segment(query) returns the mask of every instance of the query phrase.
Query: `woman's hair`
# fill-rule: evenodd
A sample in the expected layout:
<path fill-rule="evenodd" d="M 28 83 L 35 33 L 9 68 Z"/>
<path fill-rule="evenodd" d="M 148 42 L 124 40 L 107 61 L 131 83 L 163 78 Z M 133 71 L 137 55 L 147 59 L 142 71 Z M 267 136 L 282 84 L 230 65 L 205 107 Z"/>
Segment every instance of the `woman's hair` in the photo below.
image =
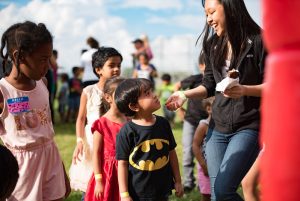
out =
<path fill-rule="evenodd" d="M 261 29 L 251 17 L 246 8 L 245 4 L 243 0 L 218 0 L 220 4 L 222 4 L 224 8 L 225 20 L 225 34 L 219 37 L 207 23 L 206 24 L 202 33 L 199 37 L 197 42 L 204 33 L 203 42 L 203 50 L 206 58 L 209 58 L 213 66 L 220 70 L 225 64 L 228 49 L 227 46 L 229 40 L 232 48 L 232 55 L 229 70 L 236 66 L 241 53 L 245 47 L 249 37 L 256 35 L 261 33 Z M 204 6 L 205 1 L 202 1 Z"/>
<path fill-rule="evenodd" d="M 110 58 L 115 56 L 119 56 L 121 59 L 122 62 L 123 58 L 121 54 L 114 48 L 110 47 L 99 47 L 97 51 L 93 53 L 92 57 L 92 61 L 93 71 L 95 75 L 99 78 L 99 76 L 96 72 L 96 68 L 103 68 L 104 65 L 106 61 Z"/>
<path fill-rule="evenodd" d="M 142 78 L 129 78 L 131 79 L 127 79 L 120 83 L 115 92 L 115 102 L 120 112 L 124 113 L 127 116 L 133 116 L 137 113 L 136 112 L 130 109 L 129 106 L 131 104 L 133 105 L 138 103 L 138 100 L 141 95 L 141 94 L 154 89 L 153 83 L 150 80 Z"/>
<path fill-rule="evenodd" d="M 5 147 L 1 145 L 0 146 L 0 182 L 1 186 L 0 191 L 0 200 L 4 200 L 9 197 L 15 188 L 16 185 L 19 177 L 18 173 L 19 169 L 17 161 L 11 152 Z"/>
<path fill-rule="evenodd" d="M 201 51 L 198 58 L 198 64 L 203 65 L 205 65 L 205 57 L 203 51 Z"/>
<path fill-rule="evenodd" d="M 36 24 L 27 20 L 26 22 L 22 23 L 17 23 L 9 27 L 3 34 L 1 40 L 1 56 L 3 59 L 3 72 L 5 72 L 5 66 L 9 59 L 13 61 L 18 71 L 18 77 L 20 73 L 20 68 L 19 66 L 20 62 L 20 58 L 26 53 L 30 54 L 37 48 L 41 45 L 48 43 L 52 43 L 52 36 L 46 27 L 43 23 Z M 13 51 L 18 50 L 17 56 L 15 61 L 13 57 Z M 6 49 L 6 53 L 4 53 L 4 49 Z"/>
<path fill-rule="evenodd" d="M 103 90 L 104 96 L 102 96 L 102 100 L 100 106 L 100 116 L 102 116 L 110 109 L 110 105 L 107 101 L 106 103 L 105 97 L 104 99 L 105 94 L 111 95 L 112 97 L 117 87 L 121 82 L 125 80 L 124 78 L 118 77 L 114 77 L 109 79 L 105 82 Z"/>

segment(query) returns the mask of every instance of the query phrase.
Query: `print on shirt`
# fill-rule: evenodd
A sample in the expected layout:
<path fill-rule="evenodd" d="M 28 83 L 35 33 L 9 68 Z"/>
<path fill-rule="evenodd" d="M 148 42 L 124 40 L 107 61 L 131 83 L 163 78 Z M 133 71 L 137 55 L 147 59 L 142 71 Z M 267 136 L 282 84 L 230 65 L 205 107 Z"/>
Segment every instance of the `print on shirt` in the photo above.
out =
<path fill-rule="evenodd" d="M 46 104 L 43 108 L 37 109 L 30 109 L 29 101 L 29 97 L 25 96 L 23 97 L 11 98 L 7 100 L 8 111 L 15 116 L 14 117 L 17 131 L 18 130 L 24 130 L 28 128 L 35 128 L 39 126 L 39 124 L 44 125 L 49 124 L 50 122 L 49 113 L 50 113 L 49 109 Z"/>
<path fill-rule="evenodd" d="M 25 97 L 20 97 L 7 99 L 7 101 L 8 111 L 13 114 L 16 114 L 24 112 L 28 112 L 29 110 L 29 97 L 27 96 L 23 96 Z"/>
<path fill-rule="evenodd" d="M 169 155 L 165 155 L 165 153 L 169 153 L 169 141 L 164 139 L 150 139 L 152 140 L 147 140 L 142 142 L 134 148 L 132 152 L 129 157 L 129 161 L 130 165 L 139 170 L 146 171 L 153 171 L 158 170 L 162 168 L 168 164 L 169 160 Z"/>

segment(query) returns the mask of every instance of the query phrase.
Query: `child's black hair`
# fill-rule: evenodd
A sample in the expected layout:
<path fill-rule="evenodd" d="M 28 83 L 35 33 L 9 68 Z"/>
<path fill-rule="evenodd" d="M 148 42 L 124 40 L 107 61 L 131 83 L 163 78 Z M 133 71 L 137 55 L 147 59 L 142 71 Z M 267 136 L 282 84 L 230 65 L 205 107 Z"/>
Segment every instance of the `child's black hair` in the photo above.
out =
<path fill-rule="evenodd" d="M 13 61 L 18 71 L 18 77 L 20 74 L 20 69 L 19 65 L 20 63 L 20 59 L 25 53 L 29 53 L 33 52 L 36 48 L 43 44 L 50 43 L 52 44 L 53 40 L 52 36 L 46 27 L 43 23 L 36 24 L 30 21 L 27 21 L 23 23 L 17 23 L 9 27 L 3 34 L 1 40 L 1 56 L 3 59 L 3 72 L 5 72 L 5 68 L 6 64 L 9 59 Z M 13 57 L 13 51 L 18 50 L 17 56 L 15 61 Z M 6 53 L 4 55 L 4 49 L 6 49 Z"/>
<path fill-rule="evenodd" d="M 92 48 L 99 48 L 99 43 L 95 38 L 91 37 L 87 38 L 87 41 L 86 41 L 88 45 Z"/>
<path fill-rule="evenodd" d="M 58 51 L 54 49 L 53 51 L 52 51 L 55 58 L 59 57 L 58 56 Z"/>
<path fill-rule="evenodd" d="M 72 68 L 72 72 L 74 76 L 80 69 L 80 67 L 75 66 Z"/>
<path fill-rule="evenodd" d="M 154 89 L 153 83 L 150 80 L 142 78 L 130 78 L 132 79 L 127 79 L 120 83 L 115 92 L 115 102 L 120 112 L 124 113 L 127 116 L 133 116 L 137 113 L 136 112 L 131 110 L 129 107 L 130 104 L 134 104 L 133 105 L 138 103 L 138 100 L 141 95 L 141 94 Z"/>
<path fill-rule="evenodd" d="M 66 73 L 62 73 L 61 76 L 62 81 L 68 82 L 69 78 L 68 74 Z"/>
<path fill-rule="evenodd" d="M 117 87 L 121 82 L 125 80 L 124 78 L 118 77 L 114 77 L 109 79 L 105 82 L 103 90 L 104 96 L 102 96 L 102 100 L 100 106 L 100 116 L 103 116 L 110 108 L 110 104 L 106 102 L 105 97 L 104 99 L 105 94 L 110 94 L 108 95 L 113 96 L 114 93 Z"/>
<path fill-rule="evenodd" d="M 99 78 L 99 76 L 96 72 L 96 68 L 103 68 L 104 65 L 106 61 L 110 58 L 115 56 L 119 56 L 121 59 L 121 63 L 123 59 L 123 58 L 121 54 L 114 48 L 110 47 L 101 47 L 94 53 L 93 53 L 92 57 L 92 61 L 93 71 L 95 75 Z"/>
<path fill-rule="evenodd" d="M 166 73 L 164 74 L 163 74 L 161 78 L 163 81 L 167 81 L 170 82 L 171 80 L 171 75 L 167 73 Z"/>
<path fill-rule="evenodd" d="M 18 173 L 19 169 L 17 161 L 11 152 L 5 147 L 1 145 L 0 146 L 0 187 L 1 185 L 0 192 L 0 200 L 4 200 L 9 197 L 15 188 L 16 185 L 19 177 Z"/>

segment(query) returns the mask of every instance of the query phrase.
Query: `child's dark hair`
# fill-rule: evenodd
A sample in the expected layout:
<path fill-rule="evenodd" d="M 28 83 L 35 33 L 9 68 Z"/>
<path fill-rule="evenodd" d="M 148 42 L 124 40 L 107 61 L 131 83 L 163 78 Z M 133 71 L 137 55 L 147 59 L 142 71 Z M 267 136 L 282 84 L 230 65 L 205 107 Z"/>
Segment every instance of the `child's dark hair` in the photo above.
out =
<path fill-rule="evenodd" d="M 38 47 L 43 44 L 50 43 L 53 41 L 52 36 L 46 27 L 43 23 L 36 24 L 27 20 L 26 22 L 22 23 L 18 23 L 11 26 L 3 33 L 1 40 L 1 56 L 3 59 L 3 72 L 5 72 L 5 66 L 9 59 L 13 61 L 18 71 L 18 77 L 20 74 L 20 68 L 19 66 L 21 57 L 24 56 L 24 53 L 30 53 L 34 51 Z M 13 57 L 13 53 L 17 49 L 18 53 L 15 61 Z M 4 49 L 6 49 L 6 53 L 4 55 Z"/>
<path fill-rule="evenodd" d="M 167 73 L 166 73 L 164 74 L 163 74 L 161 78 L 163 81 L 167 81 L 170 82 L 171 80 L 171 75 Z"/>
<path fill-rule="evenodd" d="M 75 66 L 72 68 L 72 72 L 74 76 L 80 69 L 80 67 Z"/>
<path fill-rule="evenodd" d="M 103 91 L 104 95 L 102 98 L 102 100 L 100 106 L 100 116 L 103 116 L 110 108 L 109 102 L 108 104 L 105 99 L 104 97 L 106 93 L 112 97 L 117 87 L 121 82 L 125 80 L 124 78 L 118 77 L 114 77 L 107 80 L 106 81 L 104 85 Z"/>
<path fill-rule="evenodd" d="M 54 49 L 53 51 L 52 51 L 55 58 L 59 57 L 58 56 L 58 51 Z"/>
<path fill-rule="evenodd" d="M 64 73 L 62 73 L 61 76 L 61 80 L 64 81 L 68 81 L 69 79 L 69 78 L 68 74 Z"/>
<path fill-rule="evenodd" d="M 95 75 L 99 78 L 99 76 L 96 72 L 96 68 L 103 68 L 104 65 L 106 61 L 110 58 L 115 56 L 119 56 L 121 59 L 121 63 L 123 59 L 123 58 L 121 54 L 114 48 L 110 47 L 101 47 L 94 53 L 93 53 L 92 57 L 92 61 L 93 71 Z"/>
<path fill-rule="evenodd" d="M 16 185 L 19 177 L 18 171 L 19 169 L 17 161 L 11 152 L 5 147 L 1 145 L 0 146 L 0 181 L 1 185 L 0 192 L 0 200 L 4 200 L 9 197 L 15 188 Z"/>
<path fill-rule="evenodd" d="M 120 83 L 115 92 L 115 102 L 120 112 L 124 113 L 127 116 L 133 116 L 137 113 L 129 108 L 130 103 L 131 104 L 136 104 L 138 103 L 138 99 L 141 95 L 141 94 L 154 89 L 153 83 L 150 80 L 142 78 L 130 78 L 132 79 L 127 79 Z"/>
<path fill-rule="evenodd" d="M 87 41 L 86 41 L 88 45 L 92 48 L 99 48 L 99 43 L 95 38 L 91 37 L 87 38 Z"/>

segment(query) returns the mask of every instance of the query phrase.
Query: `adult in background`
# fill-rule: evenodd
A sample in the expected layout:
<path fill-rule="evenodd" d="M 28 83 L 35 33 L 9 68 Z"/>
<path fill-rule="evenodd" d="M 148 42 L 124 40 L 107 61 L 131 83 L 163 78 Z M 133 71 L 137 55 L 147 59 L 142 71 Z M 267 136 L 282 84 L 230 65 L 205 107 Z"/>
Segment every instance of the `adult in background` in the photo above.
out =
<path fill-rule="evenodd" d="M 133 68 L 134 68 L 138 65 L 139 61 L 139 55 L 142 54 L 146 54 L 149 62 L 153 57 L 153 54 L 150 46 L 148 37 L 146 35 L 142 35 L 141 37 L 136 39 L 132 42 L 134 45 L 136 51 L 132 54 L 133 58 Z"/>
<path fill-rule="evenodd" d="M 212 119 L 214 120 L 215 126 L 211 132 L 208 132 L 206 149 L 208 169 L 211 184 L 212 194 L 211 199 L 221 201 L 226 200 L 239 201 L 243 200 L 236 191 L 243 178 L 251 167 L 257 156 L 259 151 L 259 145 L 258 138 L 260 123 L 260 97 L 263 89 L 264 67 L 266 53 L 263 45 L 260 28 L 250 16 L 246 8 L 244 1 L 236 0 L 207 0 L 202 2 L 205 6 L 205 11 L 207 18 L 207 23 L 204 29 L 203 46 L 206 67 L 202 84 L 196 88 L 182 92 L 177 92 L 170 97 L 166 103 L 168 107 L 173 110 L 177 109 L 185 102 L 186 98 L 196 97 L 203 98 L 212 97 L 215 93 L 215 101 L 213 105 Z M 234 68 L 239 71 L 239 83 L 235 86 L 222 92 L 215 91 L 216 86 L 223 78 L 227 77 L 226 71 Z"/>
<path fill-rule="evenodd" d="M 81 58 L 81 66 L 83 69 L 83 78 L 82 76 L 83 87 L 94 84 L 98 82 L 98 79 L 96 75 L 94 74 L 92 64 L 92 56 L 94 52 L 96 52 L 99 47 L 99 43 L 95 38 L 91 37 L 88 37 L 86 43 L 92 48 L 82 53 Z"/>

